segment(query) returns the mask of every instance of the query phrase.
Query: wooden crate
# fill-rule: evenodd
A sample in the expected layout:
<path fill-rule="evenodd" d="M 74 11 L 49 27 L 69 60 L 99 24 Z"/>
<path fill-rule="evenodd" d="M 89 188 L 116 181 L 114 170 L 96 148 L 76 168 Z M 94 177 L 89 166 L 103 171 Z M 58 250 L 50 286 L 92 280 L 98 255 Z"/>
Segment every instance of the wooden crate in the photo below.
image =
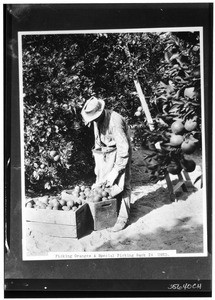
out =
<path fill-rule="evenodd" d="M 93 229 L 90 221 L 91 215 L 88 204 L 85 203 L 81 206 L 75 211 L 49 210 L 45 209 L 25 208 L 25 216 L 26 224 L 29 229 L 35 229 L 44 233 L 48 235 L 57 237 L 80 238 L 85 235 Z"/>
<path fill-rule="evenodd" d="M 95 203 L 91 202 L 88 202 L 91 214 L 91 221 L 93 228 L 95 231 L 100 230 L 114 226 L 117 220 L 117 199 L 113 198 L 114 199 L 111 199 Z"/>

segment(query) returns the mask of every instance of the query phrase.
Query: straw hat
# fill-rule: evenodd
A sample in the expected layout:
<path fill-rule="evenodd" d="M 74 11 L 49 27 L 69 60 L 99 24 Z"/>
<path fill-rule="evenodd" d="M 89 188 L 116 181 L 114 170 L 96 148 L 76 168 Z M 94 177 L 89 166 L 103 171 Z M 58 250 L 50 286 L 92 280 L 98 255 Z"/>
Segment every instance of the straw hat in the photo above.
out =
<path fill-rule="evenodd" d="M 82 109 L 81 114 L 85 122 L 85 124 L 87 124 L 93 121 L 99 117 L 102 113 L 104 109 L 105 105 L 105 103 L 104 101 L 93 96 L 85 103 Z"/>

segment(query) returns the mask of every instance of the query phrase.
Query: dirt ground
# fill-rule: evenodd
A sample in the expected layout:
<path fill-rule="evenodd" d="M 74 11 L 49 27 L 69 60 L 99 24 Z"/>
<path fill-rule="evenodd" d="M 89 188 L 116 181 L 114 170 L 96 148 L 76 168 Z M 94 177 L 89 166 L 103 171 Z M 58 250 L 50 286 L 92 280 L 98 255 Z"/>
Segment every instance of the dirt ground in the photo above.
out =
<path fill-rule="evenodd" d="M 142 164 L 142 159 L 147 153 L 143 150 L 139 150 L 133 152 L 132 175 L 132 187 L 131 210 L 129 224 L 124 230 L 117 233 L 113 233 L 106 229 L 97 231 L 92 231 L 87 235 L 79 239 L 69 238 L 61 238 L 44 234 L 41 230 L 26 228 L 26 256 L 44 256 L 51 252 L 72 252 L 103 251 L 129 251 L 152 250 L 176 250 L 177 253 L 203 253 L 203 227 L 206 226 L 203 211 L 204 203 L 203 191 L 200 185 L 200 180 L 194 186 L 190 186 L 187 193 L 180 191 L 177 194 L 177 202 L 171 202 L 165 180 L 159 182 L 155 184 L 149 182 L 149 174 L 145 172 L 145 168 Z M 195 171 L 189 174 L 192 182 L 201 174 L 202 166 L 201 154 L 196 154 L 191 156 L 195 161 L 197 165 Z M 177 176 L 171 176 L 171 180 L 176 184 Z"/>

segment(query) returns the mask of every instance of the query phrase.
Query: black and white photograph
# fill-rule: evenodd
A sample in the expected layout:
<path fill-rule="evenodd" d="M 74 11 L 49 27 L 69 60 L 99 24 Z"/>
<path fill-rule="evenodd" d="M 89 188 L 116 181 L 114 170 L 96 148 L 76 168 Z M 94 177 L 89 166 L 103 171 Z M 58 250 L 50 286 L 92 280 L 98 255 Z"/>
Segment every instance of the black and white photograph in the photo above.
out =
<path fill-rule="evenodd" d="M 203 42 L 204 38 L 202 27 L 179 27 L 175 28 L 142 28 L 134 29 L 18 32 L 20 106 L 21 158 L 22 170 L 22 256 L 24 260 L 96 259 L 194 257 L 208 255 L 207 242 L 207 210 L 205 174 L 204 79 Z"/>
<path fill-rule="evenodd" d="M 212 296 L 212 249 L 213 157 L 213 3 L 188 2 L 176 3 L 166 2 L 118 3 L 76 3 L 72 1 L 63 3 L 37 3 L 8 3 L 3 5 L 4 37 L 3 57 L 4 147 L 4 206 L 2 212 L 4 216 L 4 297 L 9 298 L 115 298 L 206 297 Z"/>

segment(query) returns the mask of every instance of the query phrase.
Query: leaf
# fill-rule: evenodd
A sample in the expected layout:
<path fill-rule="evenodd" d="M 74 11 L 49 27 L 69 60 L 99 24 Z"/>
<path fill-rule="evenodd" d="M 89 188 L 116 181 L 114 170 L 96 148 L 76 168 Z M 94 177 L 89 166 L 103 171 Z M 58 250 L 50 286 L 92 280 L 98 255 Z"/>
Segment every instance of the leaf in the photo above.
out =
<path fill-rule="evenodd" d="M 170 62 L 171 61 L 178 58 L 180 55 L 179 53 L 175 53 L 177 54 L 173 54 L 170 58 Z"/>
<path fill-rule="evenodd" d="M 194 106 L 200 106 L 200 103 L 198 103 L 192 102 L 191 105 Z"/>
<path fill-rule="evenodd" d="M 168 62 L 169 64 L 170 60 L 170 54 L 167 52 L 165 52 L 164 55 L 166 62 Z"/>
<path fill-rule="evenodd" d="M 151 158 L 157 155 L 157 153 L 155 152 L 152 153 L 144 157 L 144 161 L 145 160 L 149 158 Z"/>
<path fill-rule="evenodd" d="M 202 180 L 203 175 L 202 174 L 200 175 L 195 179 L 194 184 L 198 182 L 200 180 Z"/>
<path fill-rule="evenodd" d="M 174 105 L 169 111 L 169 113 L 173 114 L 171 113 L 177 113 L 179 109 L 179 106 L 178 105 Z"/>
<path fill-rule="evenodd" d="M 175 104 L 183 105 L 184 103 L 184 101 L 182 100 L 173 100 L 172 103 Z"/>
<path fill-rule="evenodd" d="M 190 88 L 185 88 L 184 93 L 184 97 L 189 97 L 187 98 L 193 99 L 196 95 L 195 88 L 193 87 L 188 87 Z"/>
<path fill-rule="evenodd" d="M 160 96 L 155 99 L 158 100 L 166 101 L 167 100 L 167 99 L 168 98 L 163 95 Z"/>

